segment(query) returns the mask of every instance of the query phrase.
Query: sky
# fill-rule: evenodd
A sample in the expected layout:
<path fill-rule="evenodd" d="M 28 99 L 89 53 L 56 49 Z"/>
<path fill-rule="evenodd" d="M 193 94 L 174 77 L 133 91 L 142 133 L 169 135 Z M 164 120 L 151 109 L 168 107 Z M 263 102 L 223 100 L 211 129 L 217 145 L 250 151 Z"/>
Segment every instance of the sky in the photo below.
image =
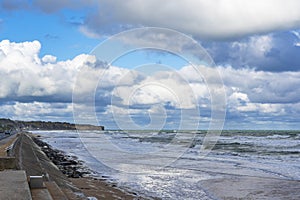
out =
<path fill-rule="evenodd" d="M 189 128 L 208 129 L 214 120 L 219 122 L 224 129 L 300 129 L 300 0 L 254 0 L 250 1 L 230 0 L 187 0 L 165 1 L 151 0 L 0 0 L 0 118 L 9 118 L 19 120 L 35 120 L 91 123 L 103 125 L 108 129 L 168 129 Z M 200 63 L 196 66 L 179 53 L 199 56 Z M 136 50 L 116 56 L 120 49 L 133 45 Z M 117 36 L 119 40 L 109 47 L 105 46 L 107 41 L 112 41 Z M 108 55 L 115 57 L 109 62 L 103 58 Z M 199 52 L 194 43 L 201 45 L 203 52 Z M 136 47 L 159 47 L 141 49 Z"/>

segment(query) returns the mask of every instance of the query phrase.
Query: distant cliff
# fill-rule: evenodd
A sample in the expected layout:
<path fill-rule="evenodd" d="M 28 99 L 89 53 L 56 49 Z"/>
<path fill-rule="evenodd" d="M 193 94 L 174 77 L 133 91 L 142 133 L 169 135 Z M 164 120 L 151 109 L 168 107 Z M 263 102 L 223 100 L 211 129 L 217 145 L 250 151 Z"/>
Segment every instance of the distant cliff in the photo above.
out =
<path fill-rule="evenodd" d="M 8 119 L 1 119 L 0 117 L 0 133 L 8 133 L 18 130 L 18 126 L 19 127 L 18 123 L 12 120 Z"/>
<path fill-rule="evenodd" d="M 104 130 L 104 126 L 98 126 L 83 124 L 73 124 L 65 122 L 58 122 L 30 121 L 15 121 L 8 119 L 1 119 L 0 117 L 0 133 L 3 132 L 11 132 L 23 130 L 77 130 L 75 129 L 82 130 Z"/>

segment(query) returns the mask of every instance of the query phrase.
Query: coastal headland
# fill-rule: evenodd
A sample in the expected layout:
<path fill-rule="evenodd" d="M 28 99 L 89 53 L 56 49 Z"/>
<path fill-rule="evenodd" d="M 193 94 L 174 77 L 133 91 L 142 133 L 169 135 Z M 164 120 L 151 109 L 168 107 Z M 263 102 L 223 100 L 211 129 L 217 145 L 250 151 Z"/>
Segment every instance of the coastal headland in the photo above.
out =
<path fill-rule="evenodd" d="M 49 122 L 41 121 L 23 121 L 0 118 L 0 134 L 3 133 L 15 133 L 19 131 L 41 130 L 104 130 L 104 126 L 98 126 L 86 124 L 76 124 L 65 122 L 55 122 L 47 121 Z"/>

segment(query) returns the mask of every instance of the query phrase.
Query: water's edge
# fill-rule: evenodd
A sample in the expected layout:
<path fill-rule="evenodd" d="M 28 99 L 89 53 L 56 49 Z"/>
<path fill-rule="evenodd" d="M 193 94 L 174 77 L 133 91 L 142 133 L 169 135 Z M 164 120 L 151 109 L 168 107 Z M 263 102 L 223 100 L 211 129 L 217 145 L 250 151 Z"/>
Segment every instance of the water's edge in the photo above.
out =
<path fill-rule="evenodd" d="M 174 199 L 182 198 L 195 199 L 199 198 L 204 199 L 215 199 L 213 193 L 215 183 L 210 183 L 211 188 L 205 183 L 218 181 L 229 182 L 234 186 L 234 180 L 239 180 L 245 183 L 246 191 L 250 183 L 257 181 L 263 184 L 261 180 L 264 179 L 266 184 L 272 185 L 273 180 L 282 180 L 282 182 L 295 181 L 295 185 L 299 185 L 300 175 L 300 168 L 297 163 L 300 163 L 300 134 L 296 131 L 259 131 L 261 132 L 247 131 L 223 132 L 212 152 L 207 157 L 199 158 L 199 151 L 203 137 L 203 133 L 196 133 L 191 143 L 186 142 L 189 138 L 182 138 L 181 143 L 170 143 L 177 133 L 153 133 L 148 137 L 141 137 L 136 133 L 112 132 L 98 132 L 88 131 L 81 133 L 69 131 L 35 131 L 34 133 L 40 135 L 42 140 L 72 156 L 76 156 L 85 163 L 87 167 L 97 173 L 93 175 L 106 177 L 109 181 L 117 182 L 119 187 L 129 189 L 142 195 L 159 197 L 165 199 Z M 148 155 L 150 153 L 169 145 L 165 154 L 161 157 L 156 153 L 154 158 Z M 116 147 L 127 154 L 121 154 L 117 151 L 113 151 L 107 146 L 107 142 L 111 142 Z M 164 157 L 172 158 L 173 162 L 166 166 L 162 167 L 160 161 L 164 161 Z M 141 173 L 130 173 L 129 169 L 140 169 L 141 165 L 146 170 Z M 174 156 L 180 148 L 185 148 L 183 154 L 178 157 Z M 185 137 L 192 133 L 185 133 Z M 103 140 L 104 135 L 106 139 L 105 144 Z M 118 169 L 124 169 L 122 172 Z"/>

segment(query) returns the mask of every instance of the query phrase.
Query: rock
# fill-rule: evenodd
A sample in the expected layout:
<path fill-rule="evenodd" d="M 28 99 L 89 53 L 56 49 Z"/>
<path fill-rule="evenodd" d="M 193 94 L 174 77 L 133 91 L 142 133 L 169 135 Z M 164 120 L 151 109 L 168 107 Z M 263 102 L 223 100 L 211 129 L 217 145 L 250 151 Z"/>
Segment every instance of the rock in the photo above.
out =
<path fill-rule="evenodd" d="M 85 167 L 84 166 L 84 162 L 79 160 L 78 161 L 76 156 L 65 155 L 64 152 L 54 149 L 51 148 L 51 146 L 44 142 L 36 138 L 34 138 L 35 143 L 39 146 L 41 147 L 41 149 L 47 156 L 59 169 L 64 174 L 68 177 L 77 178 L 83 177 L 85 173 L 86 174 L 91 174 L 91 172 Z"/>

